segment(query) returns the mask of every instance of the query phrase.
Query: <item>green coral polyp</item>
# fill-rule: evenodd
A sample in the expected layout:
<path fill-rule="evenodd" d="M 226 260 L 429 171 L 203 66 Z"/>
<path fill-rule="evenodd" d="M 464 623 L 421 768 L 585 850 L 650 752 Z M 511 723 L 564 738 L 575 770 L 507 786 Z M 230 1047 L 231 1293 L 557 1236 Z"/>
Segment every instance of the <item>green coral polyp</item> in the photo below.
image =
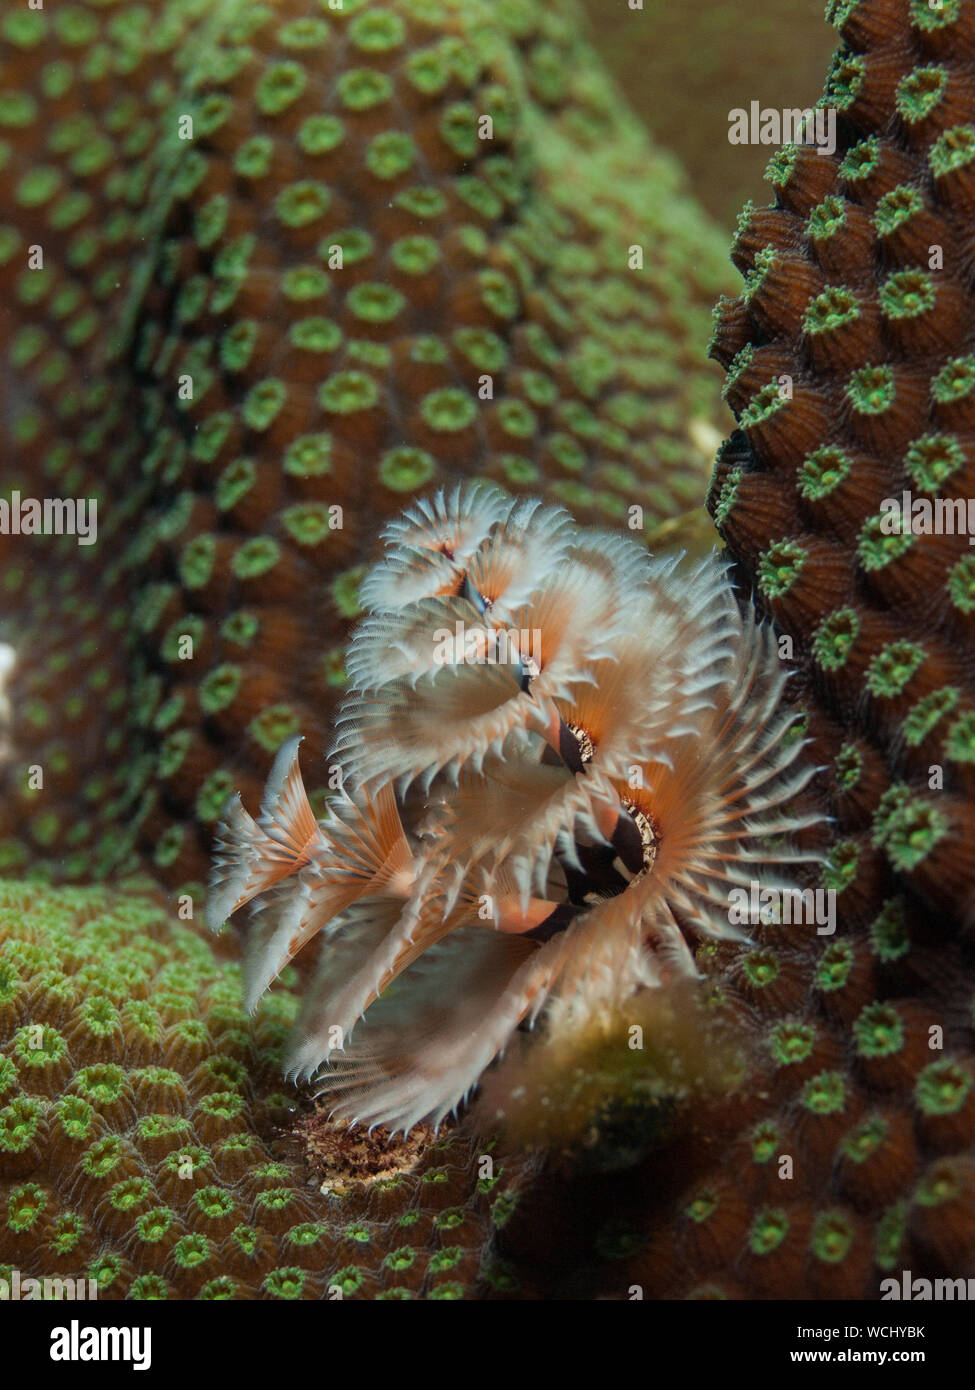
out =
<path fill-rule="evenodd" d="M 481 272 L 478 277 L 482 302 L 496 317 L 507 320 L 515 319 L 519 310 L 519 295 L 515 285 L 507 275 L 500 271 L 487 270 Z"/>
<path fill-rule="evenodd" d="M 855 878 L 859 862 L 859 847 L 856 841 L 848 840 L 835 843 L 830 852 L 828 860 L 823 869 L 823 881 L 825 888 L 838 894 L 844 891 Z"/>
<path fill-rule="evenodd" d="M 284 272 L 281 278 L 282 291 L 287 298 L 300 302 L 326 297 L 330 293 L 331 285 L 328 275 L 321 267 L 313 265 L 303 265 L 290 268 Z"/>
<path fill-rule="evenodd" d="M 105 1178 L 122 1167 L 126 1156 L 123 1140 L 118 1136 L 113 1135 L 95 1142 L 85 1153 L 82 1158 L 82 1166 L 87 1176 L 98 1179 Z"/>
<path fill-rule="evenodd" d="M 321 48 L 328 42 L 331 32 L 327 23 L 322 19 L 314 17 L 306 17 L 290 21 L 278 30 L 278 41 L 285 47 L 305 50 Z"/>
<path fill-rule="evenodd" d="M 896 397 L 896 387 L 893 372 L 889 366 L 869 366 L 856 370 L 850 377 L 846 393 L 852 407 L 857 413 L 868 416 L 878 416 L 887 412 L 893 404 Z"/>
<path fill-rule="evenodd" d="M 845 608 L 836 611 L 824 619 L 815 632 L 812 647 L 814 660 L 825 671 L 839 670 L 845 663 L 860 631 L 860 621 L 855 609 Z"/>
<path fill-rule="evenodd" d="M 870 946 L 875 955 L 883 962 L 892 962 L 904 957 L 910 949 L 910 940 L 905 917 L 903 904 L 900 899 L 892 898 L 886 901 L 871 925 L 869 935 Z"/>
<path fill-rule="evenodd" d="M 508 362 L 508 348 L 504 340 L 490 330 L 477 328 L 462 328 L 455 331 L 453 339 L 458 348 L 477 369 L 491 373 L 501 371 Z"/>
<path fill-rule="evenodd" d="M 761 591 L 769 598 L 781 597 L 790 591 L 800 574 L 807 558 L 806 552 L 800 544 L 790 541 L 780 541 L 768 549 L 758 560 L 758 581 Z"/>
<path fill-rule="evenodd" d="M 931 390 L 934 400 L 943 406 L 962 401 L 975 394 L 975 356 L 967 355 L 950 359 L 932 379 Z"/>
<path fill-rule="evenodd" d="M 848 1217 L 839 1212 L 833 1213 L 826 1212 L 818 1215 L 812 1232 L 811 1247 L 814 1256 L 826 1263 L 833 1264 L 842 1262 L 848 1254 L 853 1243 L 854 1233 Z"/>
<path fill-rule="evenodd" d="M 197 817 L 205 823 L 211 823 L 217 819 L 233 789 L 233 776 L 225 770 L 218 770 L 205 780 L 197 796 L 195 807 Z"/>
<path fill-rule="evenodd" d="M 176 1215 L 172 1209 L 165 1207 L 156 1207 L 139 1216 L 134 1224 L 135 1231 L 142 1242 L 150 1245 L 157 1244 L 164 1240 L 166 1236 L 175 1223 Z"/>
<path fill-rule="evenodd" d="M 271 537 L 258 536 L 244 543 L 235 554 L 232 561 L 232 570 L 238 579 L 256 579 L 272 570 L 281 559 L 281 549 L 277 542 Z"/>
<path fill-rule="evenodd" d="M 182 552 L 179 561 L 179 572 L 184 585 L 190 589 L 200 588 L 206 585 L 212 576 L 216 558 L 216 541 L 212 535 L 204 534 L 194 538 Z"/>
<path fill-rule="evenodd" d="M 923 492 L 936 495 L 944 483 L 964 467 L 966 459 L 963 447 L 954 435 L 928 434 L 912 443 L 905 456 L 905 465 L 914 485 Z"/>
<path fill-rule="evenodd" d="M 10 1229 L 18 1233 L 22 1233 L 33 1228 L 41 1217 L 48 1203 L 47 1195 L 42 1187 L 35 1183 L 25 1183 L 14 1188 L 9 1194 L 7 1208 L 7 1223 Z"/>
<path fill-rule="evenodd" d="M 17 1154 L 29 1150 L 37 1135 L 43 1112 L 41 1102 L 23 1097 L 17 1097 L 0 1111 L 0 1153 Z"/>
<path fill-rule="evenodd" d="M 845 1136 L 840 1146 L 841 1154 L 855 1164 L 863 1164 L 872 1158 L 879 1150 L 890 1135 L 890 1124 L 881 1116 L 871 1116 L 862 1122 Z"/>
<path fill-rule="evenodd" d="M 379 386 L 373 377 L 365 373 L 356 371 L 334 373 L 320 388 L 319 399 L 322 406 L 326 411 L 339 414 L 350 414 L 373 407 L 378 403 L 380 396 Z"/>
<path fill-rule="evenodd" d="M 768 1162 L 779 1152 L 781 1144 L 781 1136 L 777 1125 L 771 1121 L 761 1121 L 751 1132 L 750 1139 L 752 1159 L 757 1164 L 764 1164 Z"/>
<path fill-rule="evenodd" d="M 360 68 L 343 73 L 336 84 L 340 101 L 349 110 L 358 112 L 368 110 L 384 103 L 390 99 L 393 93 L 392 81 L 386 74 L 367 68 Z"/>
<path fill-rule="evenodd" d="M 870 177 L 876 169 L 880 158 L 880 142 L 876 136 L 871 136 L 850 147 L 840 163 L 839 170 L 840 176 L 850 182 L 857 183 Z"/>
<path fill-rule="evenodd" d="M 851 790 L 858 785 L 862 774 L 863 766 L 862 755 L 856 747 L 850 744 L 844 744 L 841 748 L 834 761 L 834 769 L 839 787 L 846 791 Z"/>
<path fill-rule="evenodd" d="M 365 282 L 354 287 L 346 296 L 346 304 L 353 314 L 364 322 L 384 324 L 390 322 L 402 312 L 406 302 L 403 296 L 390 286 L 377 283 Z"/>
<path fill-rule="evenodd" d="M 173 1259 L 178 1266 L 183 1269 L 192 1269 L 210 1260 L 213 1254 L 213 1248 L 208 1238 L 204 1234 L 197 1233 L 180 1238 L 173 1248 Z"/>
<path fill-rule="evenodd" d="M 200 700 L 201 706 L 207 714 L 215 714 L 229 707 L 236 698 L 242 681 L 242 669 L 234 664 L 226 663 L 219 666 L 204 679 L 200 688 Z"/>
<path fill-rule="evenodd" d="M 806 1083 L 800 1095 L 800 1104 L 813 1115 L 828 1115 L 842 1112 L 846 1104 L 846 1081 L 842 1072 L 822 1072 Z"/>
<path fill-rule="evenodd" d="M 289 332 L 289 339 L 294 346 L 304 351 L 320 353 L 330 353 L 336 351 L 341 344 L 343 335 L 339 327 L 333 320 L 319 316 L 314 316 L 299 321 L 291 325 Z"/>
<path fill-rule="evenodd" d="M 781 1208 L 766 1208 L 757 1213 L 749 1233 L 748 1241 L 751 1251 L 758 1256 L 768 1255 L 780 1246 L 788 1233 L 790 1225 L 787 1215 Z"/>
<path fill-rule="evenodd" d="M 904 1028 L 902 1018 L 892 1006 L 881 1003 L 866 1006 L 853 1025 L 853 1037 L 858 1055 L 867 1059 L 880 1059 L 895 1055 L 902 1050 L 904 1042 Z"/>
<path fill-rule="evenodd" d="M 289 227 L 296 228 L 304 227 L 322 218 L 331 206 L 331 193 L 325 184 L 312 180 L 301 180 L 285 188 L 278 196 L 274 205 L 276 214 L 280 221 Z"/>
<path fill-rule="evenodd" d="M 752 429 L 766 422 L 787 404 L 788 398 L 776 381 L 772 381 L 762 388 L 749 402 L 738 419 L 743 429 Z"/>
<path fill-rule="evenodd" d="M 890 811 L 882 802 L 875 818 L 875 841 L 883 843 L 893 867 L 905 873 L 916 869 L 949 832 L 949 820 L 938 807 L 924 800 L 900 803 Z"/>
<path fill-rule="evenodd" d="M 375 137 L 371 142 L 366 152 L 366 167 L 378 178 L 384 181 L 390 181 L 403 176 L 412 168 L 417 156 L 417 150 L 413 140 L 408 134 L 400 132 L 387 132 Z"/>
<path fill-rule="evenodd" d="M 952 604 L 962 613 L 967 615 L 975 612 L 975 556 L 967 555 L 957 562 L 950 571 L 947 586 Z"/>
<path fill-rule="evenodd" d="M 828 105 L 835 106 L 838 111 L 845 111 L 853 105 L 862 87 L 866 71 L 866 60 L 859 55 L 840 53 L 834 61 L 833 67 L 827 78 L 826 87 L 826 96 Z"/>
<path fill-rule="evenodd" d="M 959 20 L 961 0 L 943 0 L 937 5 L 932 5 L 929 0 L 910 0 L 910 17 L 912 26 L 922 32 L 935 32 L 941 29 L 946 29 Z"/>
<path fill-rule="evenodd" d="M 270 752 L 275 752 L 285 740 L 300 731 L 301 718 L 290 705 L 283 703 L 269 706 L 250 723 L 249 732 L 263 748 Z"/>
<path fill-rule="evenodd" d="M 943 99 L 948 85 L 948 74 L 945 68 L 939 65 L 925 65 L 917 68 L 903 78 L 898 85 L 895 102 L 898 114 L 910 125 L 923 121 L 934 111 Z"/>
<path fill-rule="evenodd" d="M 694 1222 L 699 1224 L 709 1219 L 714 1213 L 718 1206 L 718 1199 L 714 1192 L 707 1191 L 698 1195 L 691 1203 L 684 1207 L 684 1214 Z"/>
<path fill-rule="evenodd" d="M 227 465 L 217 480 L 215 491 L 215 498 L 218 509 L 222 511 L 230 510 L 252 490 L 258 474 L 253 458 L 237 458 Z"/>
<path fill-rule="evenodd" d="M 246 179 L 260 179 L 266 177 L 270 171 L 274 152 L 274 142 L 267 136 L 257 135 L 244 141 L 237 150 L 234 156 L 234 169 L 239 176 Z"/>
<path fill-rule="evenodd" d="M 845 325 L 857 321 L 861 315 L 861 308 L 855 295 L 843 286 L 830 286 L 811 301 L 807 307 L 803 320 L 803 330 L 813 336 L 833 332 Z"/>
<path fill-rule="evenodd" d="M 947 757 L 953 761 L 970 764 L 975 762 L 975 713 L 969 711 L 962 715 L 950 726 L 944 746 Z"/>
<path fill-rule="evenodd" d="M 250 391 L 244 401 L 242 409 L 242 417 L 245 424 L 254 431 L 261 432 L 267 430 L 280 412 L 287 397 L 287 386 L 281 379 L 271 378 L 256 384 Z"/>
<path fill-rule="evenodd" d="M 108 1193 L 107 1200 L 114 1210 L 121 1212 L 129 1212 L 153 1200 L 154 1191 L 152 1183 L 148 1178 L 139 1177 L 122 1181 L 114 1186 Z"/>
<path fill-rule="evenodd" d="M 390 259 L 396 269 L 410 275 L 423 275 L 429 273 L 440 261 L 440 249 L 436 240 L 428 236 L 419 234 L 400 238 L 394 242 L 390 250 Z"/>
<path fill-rule="evenodd" d="M 400 446 L 385 453 L 379 462 L 379 477 L 386 486 L 401 492 L 415 492 L 426 484 L 436 471 L 436 461 L 427 451 L 410 446 Z"/>
<path fill-rule="evenodd" d="M 47 1025 L 43 1025 L 38 1040 L 36 1028 L 28 1026 L 21 1029 L 13 1036 L 12 1050 L 19 1066 L 38 1071 L 46 1070 L 55 1066 L 66 1057 L 68 1049 L 66 1040 L 58 1031 Z"/>
<path fill-rule="evenodd" d="M 919 1109 L 927 1116 L 940 1116 L 956 1114 L 965 1106 L 972 1091 L 972 1077 L 970 1072 L 959 1063 L 947 1058 L 925 1067 L 918 1076 L 915 1086 L 915 1098 Z"/>
<path fill-rule="evenodd" d="M 254 95 L 259 109 L 266 116 L 277 117 L 293 105 L 303 93 L 307 85 L 307 73 L 302 65 L 294 61 L 286 61 L 269 65 L 259 79 Z"/>
<path fill-rule="evenodd" d="M 814 977 L 817 988 L 827 994 L 844 988 L 849 980 L 854 958 L 851 946 L 845 942 L 836 942 L 827 947 L 817 963 Z"/>
<path fill-rule="evenodd" d="M 769 1044 L 773 1056 L 778 1066 L 788 1066 L 803 1062 L 811 1055 L 816 1039 L 816 1030 L 812 1025 L 784 1022 L 772 1029 Z"/>
<path fill-rule="evenodd" d="M 867 671 L 866 686 L 871 695 L 880 698 L 893 698 L 901 693 L 921 666 L 925 658 L 924 648 L 919 644 L 903 640 L 886 645 L 872 658 Z"/>
<path fill-rule="evenodd" d="M 406 34 L 405 24 L 401 16 L 389 10 L 378 9 L 365 11 L 354 18 L 348 26 L 348 36 L 353 45 L 364 52 L 377 53 L 389 52 L 402 44 Z"/>
<path fill-rule="evenodd" d="M 18 203 L 27 208 L 35 208 L 50 200 L 60 188 L 62 177 L 58 170 L 50 166 L 39 166 L 31 170 L 22 177 L 15 191 L 15 197 Z"/>
<path fill-rule="evenodd" d="M 931 170 L 936 178 L 942 178 L 949 174 L 968 167 L 975 159 L 975 125 L 959 125 L 943 133 L 928 151 L 928 159 Z"/>
<path fill-rule="evenodd" d="M 932 310 L 936 302 L 936 290 L 932 277 L 922 270 L 905 270 L 891 275 L 880 287 L 879 296 L 881 311 L 886 318 L 894 321 L 915 318 Z"/>
<path fill-rule="evenodd" d="M 439 433 L 451 433 L 465 429 L 472 425 L 477 415 L 477 406 L 472 396 L 465 390 L 455 387 L 448 387 L 429 393 L 421 402 L 421 414 L 429 427 Z"/>
<path fill-rule="evenodd" d="M 331 436 L 327 433 L 320 433 L 301 436 L 293 441 L 287 448 L 284 458 L 284 469 L 286 473 L 299 478 L 308 478 L 325 476 L 330 472 L 332 463 Z"/>
<path fill-rule="evenodd" d="M 773 952 L 766 950 L 760 950 L 749 953 L 743 961 L 743 968 L 745 976 L 753 987 L 761 989 L 771 985 L 779 976 L 781 972 L 781 965 L 778 958 Z"/>
<path fill-rule="evenodd" d="M 520 438 L 528 438 L 535 434 L 538 422 L 534 412 L 525 402 L 517 400 L 508 400 L 500 403 L 498 407 L 498 417 L 502 428 L 505 432 Z"/>
<path fill-rule="evenodd" d="M 318 114 L 308 117 L 299 129 L 296 139 L 301 149 L 310 156 L 317 157 L 329 154 L 340 146 L 345 137 L 345 128 L 341 119 L 333 115 Z"/>
<path fill-rule="evenodd" d="M 862 528 L 857 544 L 857 555 L 860 566 L 868 573 L 879 571 L 905 554 L 915 542 L 914 533 L 908 529 L 891 533 L 887 514 L 880 514 L 868 519 Z"/>
<path fill-rule="evenodd" d="M 100 1064 L 80 1069 L 76 1074 L 72 1083 L 82 1098 L 101 1107 L 109 1106 L 123 1095 L 125 1084 L 125 1073 L 122 1067 L 115 1064 Z"/>

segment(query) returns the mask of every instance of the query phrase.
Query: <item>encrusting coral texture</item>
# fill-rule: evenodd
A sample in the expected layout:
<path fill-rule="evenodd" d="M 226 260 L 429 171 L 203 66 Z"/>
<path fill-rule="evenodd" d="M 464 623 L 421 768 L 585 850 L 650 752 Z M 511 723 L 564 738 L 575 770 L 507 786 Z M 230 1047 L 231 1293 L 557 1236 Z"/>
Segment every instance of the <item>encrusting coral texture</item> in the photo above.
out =
<path fill-rule="evenodd" d="M 94 558 L 66 546 L 61 580 L 29 577 L 17 542 L 2 540 L 9 608 L 29 615 L 37 645 L 16 686 L 16 756 L 57 770 L 60 816 L 74 797 L 92 809 L 76 829 L 69 872 L 106 871 L 146 843 L 174 882 L 203 877 L 208 835 L 232 786 L 254 807 L 275 748 L 311 718 L 306 767 L 324 768 L 325 729 L 345 675 L 339 617 L 355 617 L 370 538 L 349 525 L 311 588 L 316 549 L 294 535 L 292 507 L 343 503 L 357 448 L 378 459 L 406 440 L 420 455 L 398 456 L 372 482 L 378 513 L 464 469 L 584 510 L 613 486 L 600 472 L 613 425 L 635 478 L 649 428 L 687 448 L 681 360 L 696 257 L 667 234 L 692 214 L 668 193 L 645 312 L 623 310 L 606 257 L 647 190 L 647 151 L 576 49 L 567 6 L 497 5 L 498 64 L 473 72 L 468 44 L 482 7 L 424 3 L 361 7 L 346 1 L 344 19 L 323 8 L 320 51 L 304 14 L 252 10 L 226 33 L 207 32 L 203 12 L 171 4 L 149 42 L 137 12 L 89 4 L 3 24 L 25 78 L 4 98 L 5 288 L 18 325 L 8 420 L 28 478 L 83 488 L 97 459 L 111 508 Z M 975 1017 L 971 973 L 974 570 L 965 534 L 888 527 L 891 498 L 945 504 L 971 495 L 975 386 L 972 225 L 975 160 L 975 9 L 970 0 L 840 0 L 829 8 L 842 40 L 824 101 L 839 112 L 836 156 L 788 147 L 771 163 L 775 206 L 744 213 L 733 251 L 746 287 L 719 307 L 713 345 L 740 428 L 721 453 L 708 502 L 741 592 L 775 623 L 817 775 L 809 789 L 830 817 L 825 871 L 807 867 L 802 884 L 835 892 L 835 932 L 819 936 L 776 922 L 757 925 L 746 944 L 695 936 L 699 981 L 642 991 L 562 1052 L 521 1034 L 482 1088 L 482 1124 L 503 1113 L 513 1145 L 542 1138 L 551 1154 L 494 1201 L 492 1248 L 517 1274 L 521 1296 L 686 1297 L 875 1298 L 888 1271 L 975 1276 Z M 451 142 L 481 78 L 518 96 L 523 195 L 495 216 L 475 213 Z M 449 273 L 434 324 L 390 269 L 398 241 L 429 236 Z M 42 861 L 69 825 L 17 800 L 6 863 Z M 182 91 L 194 89 L 195 143 L 145 154 Z M 17 1073 L 7 1132 L 29 1147 L 39 1086 L 6 1051 Z M 71 104 L 79 82 L 96 94 L 94 125 L 37 121 L 39 103 Z M 311 595 L 325 595 L 334 644 L 324 672 L 302 621 Z M 354 138 L 363 173 L 340 187 L 326 167 L 333 141 Z M 44 239 L 64 249 L 41 281 L 27 279 L 26 247 Z M 324 86 L 305 70 L 342 53 L 322 121 L 306 126 Z M 414 149 L 426 163 L 379 199 L 373 181 Z M 594 1130 L 591 1144 L 538 1123 L 559 1106 Z M 12 1241 L 42 1203 L 19 1187 L 3 1233 Z M 565 362 L 595 336 L 621 377 L 600 381 L 599 354 L 586 347 L 581 383 Z M 506 442 L 515 398 L 531 410 L 533 449 Z M 407 1175 L 380 1239 L 426 1189 Z M 305 345 L 290 340 L 293 294 L 310 296 Z M 393 1248 L 365 1291 L 404 1284 Z M 459 373 L 460 330 L 478 329 L 473 376 Z M 317 250 L 326 237 L 357 277 L 339 281 Z M 111 359 L 112 340 L 139 345 L 136 376 Z M 63 59 L 37 49 L 38 25 L 57 24 Z M 347 671 L 359 701 L 370 670 L 367 644 Z M 106 1204 L 93 1208 L 98 1250 L 114 1249 Z M 586 494 L 565 492 L 566 443 L 568 437 Z M 604 1078 L 634 1103 L 597 1113 Z M 697 1017 L 719 1023 L 715 1053 L 693 1038 Z M 38 1185 L 52 1210 L 56 1183 L 16 1171 L 6 1182 Z M 478 183 L 503 200 L 508 178 L 483 167 Z M 496 335 L 510 364 L 502 418 Z M 276 711 L 262 744 L 247 731 L 265 708 Z M 476 1165 L 456 1168 L 457 1192 L 476 1190 Z M 54 221 L 43 238 L 25 237 L 39 210 Z M 644 1030 L 644 1051 L 619 1046 L 631 1026 Z M 189 679 L 174 643 L 195 638 Z M 152 229 L 152 255 L 134 253 L 138 228 Z M 494 400 L 476 398 L 481 374 L 496 375 Z M 294 996 L 289 974 L 262 1005 Z M 650 522 L 685 505 L 668 492 Z M 134 1278 L 154 1271 L 126 1244 Z M 49 978 L 25 964 L 31 994 Z M 78 1046 L 74 1067 L 101 1064 Z M 558 181 L 574 160 L 581 185 Z"/>
<path fill-rule="evenodd" d="M 8 682 L 14 720 L 0 801 L 0 867 L 84 880 L 147 864 L 168 885 L 199 891 L 219 810 L 232 786 L 257 796 L 281 741 L 300 727 L 308 766 L 316 769 L 344 678 L 343 645 L 359 606 L 357 587 L 381 523 L 412 494 L 459 475 L 489 476 L 514 491 L 544 490 L 576 512 L 617 524 L 638 503 L 647 532 L 699 508 L 721 411 L 700 348 L 712 299 L 728 281 L 720 239 L 684 193 L 676 165 L 655 151 L 602 72 L 572 0 L 390 0 L 285 0 L 274 5 L 158 0 L 150 6 L 83 0 L 71 5 L 11 11 L 1 22 L 0 278 L 5 324 L 4 495 L 94 497 L 99 505 L 97 543 L 79 546 L 73 537 L 0 537 L 3 633 L 21 656 Z"/>
<path fill-rule="evenodd" d="M 0 1032 L 7 1041 L 0 1056 L 0 1279 L 19 1277 L 25 1296 L 39 1297 L 24 1280 L 94 1280 L 100 1299 L 458 1298 L 514 1287 L 502 1265 L 485 1260 L 484 1244 L 511 1204 L 500 1165 L 489 1174 L 455 1132 L 393 1154 L 302 1119 L 306 1143 L 288 1139 L 296 1100 L 280 1088 L 280 1048 L 299 1002 L 285 980 L 254 1023 L 240 1007 L 240 966 L 223 958 L 188 924 L 179 924 L 152 898 L 83 887 L 50 891 L 37 883 L 0 884 Z"/>
<path fill-rule="evenodd" d="M 296 740 L 283 745 L 257 823 L 237 801 L 221 827 L 208 914 L 213 928 L 250 900 L 264 899 L 248 934 L 245 999 L 252 1007 L 289 960 L 326 934 L 285 1063 L 291 1075 L 320 1080 L 340 1117 L 404 1129 L 454 1110 L 522 1024 L 538 1025 L 550 1048 L 572 1052 L 571 1040 L 645 989 L 671 989 L 698 976 L 691 949 L 700 939 L 748 940 L 748 931 L 728 910 L 735 892 L 790 889 L 797 865 L 816 856 L 791 842 L 820 818 L 797 808 L 811 773 L 779 701 L 787 678 L 771 633 L 742 618 L 720 566 L 710 558 L 693 567 L 651 559 L 643 545 L 613 533 L 579 531 L 565 511 L 473 485 L 423 501 L 386 529 L 387 556 L 363 581 L 362 597 L 372 610 L 349 646 L 350 691 L 340 713 L 331 767 L 340 788 L 317 823 L 302 786 Z"/>

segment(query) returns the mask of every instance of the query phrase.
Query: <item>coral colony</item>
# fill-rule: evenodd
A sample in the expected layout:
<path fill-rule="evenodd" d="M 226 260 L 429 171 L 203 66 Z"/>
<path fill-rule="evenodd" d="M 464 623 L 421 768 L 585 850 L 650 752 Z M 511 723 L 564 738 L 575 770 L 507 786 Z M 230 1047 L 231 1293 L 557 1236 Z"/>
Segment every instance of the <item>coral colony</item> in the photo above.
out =
<path fill-rule="evenodd" d="M 0 1023 L 0 1298 L 30 1299 L 62 1285 L 110 1299 L 559 1297 L 937 1299 L 969 1293 L 975 1273 L 975 778 L 975 0 L 828 0 L 840 44 L 816 108 L 769 110 L 746 99 L 711 136 L 733 162 L 743 141 L 785 140 L 768 165 L 774 203 L 742 212 L 731 253 L 745 283 L 733 292 L 723 245 L 599 66 L 575 0 L 75 0 L 8 6 L 0 21 L 0 276 L 4 312 L 0 579 L 0 871 Z M 711 346 L 735 420 L 700 508 L 722 424 L 701 342 L 720 291 Z M 644 44 L 654 20 L 631 3 Z"/>
<path fill-rule="evenodd" d="M 453 1110 L 524 1021 L 570 1032 L 635 993 L 697 975 L 690 946 L 701 938 L 748 939 L 729 914 L 729 893 L 762 879 L 763 891 L 791 889 L 790 871 L 803 856 L 787 838 L 820 818 L 794 809 L 811 773 L 779 702 L 786 679 L 771 633 L 740 614 L 719 563 L 650 559 L 644 547 L 616 534 L 579 530 L 565 511 L 470 485 L 419 503 L 385 529 L 386 555 L 361 586 L 369 615 L 353 637 L 347 663 L 351 687 L 339 715 L 330 771 L 340 790 L 316 822 L 302 787 L 296 739 L 281 748 L 257 822 L 236 801 L 221 827 L 207 915 L 213 928 L 252 899 L 262 899 L 249 932 L 245 966 L 247 1002 L 252 1008 L 285 965 L 321 935 L 321 954 L 287 1053 L 290 1075 L 317 1078 L 341 1116 L 402 1129 Z M 464 630 L 482 640 L 450 642 Z M 510 661 L 484 661 L 500 649 Z"/>
<path fill-rule="evenodd" d="M 647 532 L 701 506 L 722 422 L 716 375 L 700 351 L 715 297 L 734 283 L 725 241 L 686 194 L 679 171 L 634 122 L 592 50 L 574 0 L 345 0 L 342 6 L 316 1 L 62 0 L 35 10 L 11 0 L 0 23 L 0 264 L 12 391 L 4 420 L 4 479 L 26 498 L 99 497 L 98 546 L 11 543 L 0 607 L 30 659 L 10 677 L 20 740 L 36 763 L 65 765 L 39 803 L 17 770 L 0 767 L 0 867 L 38 865 L 75 882 L 144 862 L 169 888 L 202 896 L 218 814 L 232 789 L 257 797 L 280 743 L 301 729 L 311 798 L 327 791 L 322 753 L 344 685 L 344 646 L 359 609 L 358 584 L 382 524 L 415 497 L 470 474 L 555 502 L 613 528 L 639 503 Z M 630 245 L 647 253 L 641 272 L 628 266 Z M 61 663 L 80 674 L 67 692 Z"/>

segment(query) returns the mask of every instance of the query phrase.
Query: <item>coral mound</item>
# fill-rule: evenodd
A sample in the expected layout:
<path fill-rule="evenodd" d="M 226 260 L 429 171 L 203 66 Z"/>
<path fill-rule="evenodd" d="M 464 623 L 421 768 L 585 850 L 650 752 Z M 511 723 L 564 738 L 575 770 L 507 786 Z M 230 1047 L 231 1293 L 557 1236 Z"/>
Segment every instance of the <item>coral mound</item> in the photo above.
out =
<path fill-rule="evenodd" d="M 504 1268 L 487 1258 L 486 1241 L 507 1212 L 501 1169 L 456 1134 L 422 1135 L 407 1153 L 391 1151 L 366 1163 L 347 1135 L 308 1113 L 297 1117 L 298 1095 L 279 1090 L 279 1051 L 298 1002 L 285 981 L 254 1022 L 240 1009 L 240 967 L 219 957 L 190 925 L 176 923 L 154 900 L 91 889 L 46 890 L 36 882 L 0 884 L 0 1262 L 0 1277 L 93 1279 L 100 1298 L 460 1298 L 514 1287 Z"/>
<path fill-rule="evenodd" d="M 717 437 L 713 377 L 699 358 L 709 304 L 727 279 L 720 240 L 684 194 L 675 164 L 653 152 L 584 39 L 584 21 L 571 0 L 392 0 L 388 2 L 156 0 L 151 5 L 80 3 L 6 15 L 0 28 L 0 281 L 7 309 L 3 484 L 27 497 L 92 496 L 99 502 L 98 542 L 78 547 L 73 537 L 0 537 L 0 631 L 21 654 L 9 685 L 15 719 L 0 803 L 0 871 L 42 864 L 69 880 L 117 873 L 143 861 L 170 886 L 200 884 L 219 810 L 234 785 L 256 796 L 280 742 L 300 727 L 318 754 L 345 678 L 341 653 L 378 523 L 414 491 L 462 475 L 488 476 L 514 490 L 545 488 L 577 512 L 613 520 L 640 505 L 647 530 L 697 508 Z"/>
<path fill-rule="evenodd" d="M 743 212 L 732 255 L 746 279 L 742 296 L 719 307 L 712 352 L 727 369 L 725 392 L 742 428 L 723 450 L 708 504 L 757 603 L 792 640 L 818 756 L 829 765 L 823 787 L 839 827 L 834 853 L 844 926 L 867 926 L 903 893 L 949 925 L 975 921 L 975 559 L 967 532 L 975 530 L 975 302 L 971 233 L 975 191 L 975 98 L 970 5 L 861 1 L 830 6 L 842 38 L 822 102 L 838 112 L 838 147 L 833 157 L 807 147 L 787 147 L 771 161 L 774 207 Z"/>

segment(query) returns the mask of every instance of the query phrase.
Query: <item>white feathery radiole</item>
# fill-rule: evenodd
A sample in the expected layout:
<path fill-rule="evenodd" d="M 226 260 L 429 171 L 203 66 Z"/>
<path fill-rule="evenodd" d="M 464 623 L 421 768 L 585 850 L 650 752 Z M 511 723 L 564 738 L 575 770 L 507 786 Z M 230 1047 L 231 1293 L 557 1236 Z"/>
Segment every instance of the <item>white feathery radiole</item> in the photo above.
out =
<path fill-rule="evenodd" d="M 367 616 L 353 637 L 346 662 L 350 683 L 329 761 L 342 767 L 344 787 L 317 821 L 302 787 L 296 739 L 281 749 L 256 821 L 234 800 L 220 826 L 207 913 L 214 929 L 248 902 L 253 904 L 245 956 L 246 1003 L 252 1009 L 282 969 L 314 940 L 320 949 L 285 1063 L 289 1076 L 314 1082 L 341 1118 L 401 1130 L 454 1112 L 519 1029 L 544 1019 L 548 1036 L 639 992 L 695 977 L 694 950 L 700 939 L 744 937 L 728 909 L 730 891 L 748 883 L 788 888 L 802 862 L 818 858 L 793 840 L 819 817 L 796 809 L 811 774 L 782 698 L 786 677 L 770 634 L 740 612 L 723 565 L 713 556 L 692 565 L 676 557 L 653 558 L 632 538 L 578 529 L 566 512 L 478 483 L 420 501 L 385 529 L 386 555 L 362 583 Z"/>

